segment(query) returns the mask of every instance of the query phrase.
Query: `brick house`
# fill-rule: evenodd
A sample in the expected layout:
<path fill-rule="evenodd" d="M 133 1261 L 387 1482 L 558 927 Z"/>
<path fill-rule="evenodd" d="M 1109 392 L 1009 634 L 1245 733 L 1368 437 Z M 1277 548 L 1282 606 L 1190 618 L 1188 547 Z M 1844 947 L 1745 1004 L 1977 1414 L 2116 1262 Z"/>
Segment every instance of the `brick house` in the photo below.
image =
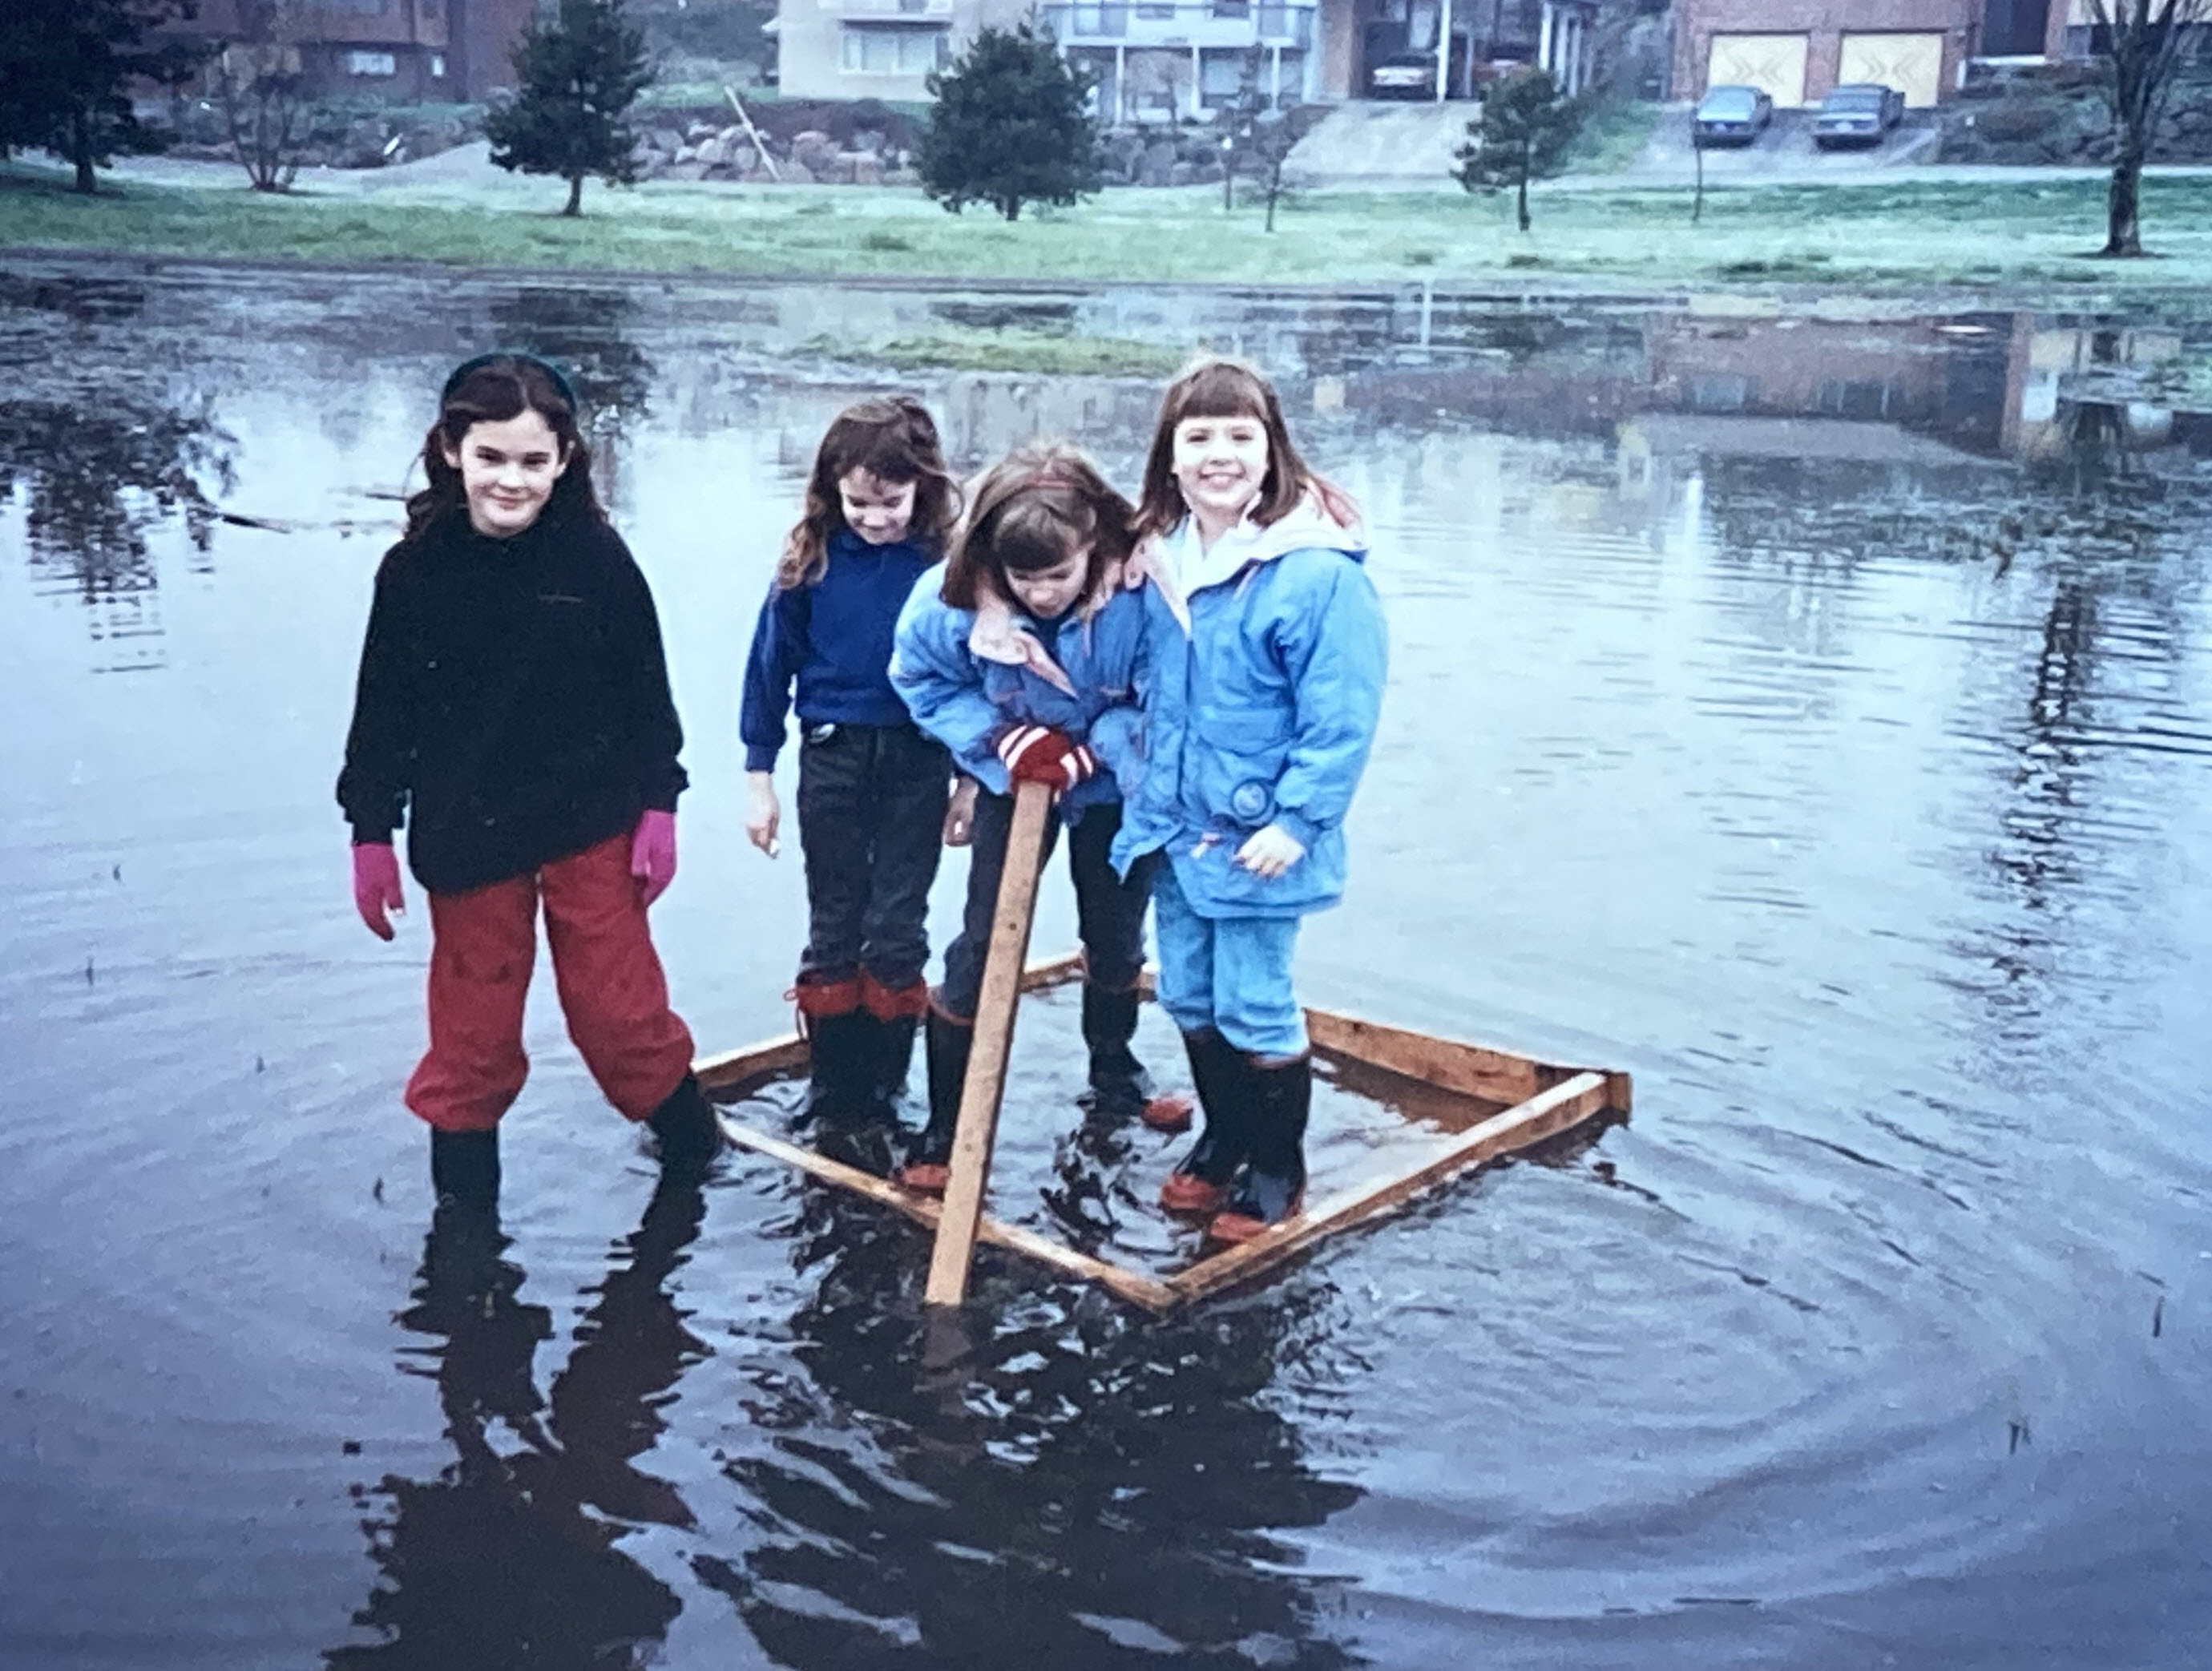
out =
<path fill-rule="evenodd" d="M 200 0 L 195 18 L 171 31 L 185 38 L 243 44 L 269 39 L 292 54 L 317 96 L 362 95 L 404 103 L 476 101 L 513 82 L 510 55 L 517 38 L 538 10 L 538 0 L 317 0 L 283 9 L 261 0 Z"/>
<path fill-rule="evenodd" d="M 1440 37 L 1449 38 L 1446 97 L 1468 98 L 1489 66 L 1503 62 L 1539 64 L 1578 91 L 1591 79 L 1594 0 L 1042 0 L 1034 15 L 1097 82 L 1099 113 L 1110 123 L 1164 122 L 1202 116 L 1234 99 L 1255 49 L 1262 87 L 1274 101 L 1309 103 L 1363 96 L 1370 68 L 1380 58 L 1409 52 L 1437 54 Z M 1030 0 L 781 0 L 775 27 L 781 92 L 793 98 L 926 100 L 926 77 L 983 26 L 1010 27 L 1032 14 Z"/>
<path fill-rule="evenodd" d="M 1677 0 L 1673 84 L 1677 97 L 1697 98 L 1711 84 L 1741 83 L 1763 88 L 1782 108 L 1814 105 L 1840 82 L 1879 82 L 1901 89 L 1911 106 L 1929 106 L 1954 94 L 1969 59 L 2042 60 L 2066 57 L 2069 24 L 2086 15 L 2087 0 Z"/>

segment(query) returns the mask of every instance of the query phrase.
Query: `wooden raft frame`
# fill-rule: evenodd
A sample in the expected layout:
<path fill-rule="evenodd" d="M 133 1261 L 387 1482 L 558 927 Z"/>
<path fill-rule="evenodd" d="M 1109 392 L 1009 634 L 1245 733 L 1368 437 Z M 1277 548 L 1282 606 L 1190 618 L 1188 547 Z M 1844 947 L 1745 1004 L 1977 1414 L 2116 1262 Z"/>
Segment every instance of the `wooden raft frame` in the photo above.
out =
<path fill-rule="evenodd" d="M 1036 1231 L 984 1217 L 977 1230 L 980 1241 L 1026 1255 L 1069 1276 L 1090 1281 L 1157 1315 L 1248 1282 L 1335 1233 L 1391 1212 L 1437 1184 L 1502 1155 L 1522 1151 L 1601 1115 L 1628 1116 L 1632 1090 L 1627 1072 L 1550 1064 L 1512 1051 L 1446 1039 L 1316 1007 L 1305 1013 L 1313 1045 L 1322 1051 L 1504 1108 L 1395 1176 L 1329 1194 L 1248 1243 L 1206 1255 L 1172 1277 L 1158 1278 L 1082 1253 Z M 732 1142 L 884 1205 L 933 1230 L 940 1218 L 941 1203 L 737 1121 L 724 1112 L 721 1127 Z M 752 1086 L 803 1066 L 809 1058 L 805 1041 L 793 1033 L 699 1060 L 694 1072 L 709 1091 Z M 1044 990 L 1080 978 L 1081 958 L 1073 954 L 1028 966 L 1021 981 L 1024 993 Z"/>

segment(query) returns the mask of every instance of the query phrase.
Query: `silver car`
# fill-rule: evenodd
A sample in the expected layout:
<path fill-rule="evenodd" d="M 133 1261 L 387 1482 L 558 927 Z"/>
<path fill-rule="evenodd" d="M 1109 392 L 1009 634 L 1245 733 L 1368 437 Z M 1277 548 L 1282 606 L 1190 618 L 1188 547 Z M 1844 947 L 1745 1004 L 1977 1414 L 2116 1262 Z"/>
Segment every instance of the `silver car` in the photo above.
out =
<path fill-rule="evenodd" d="M 1814 144 L 1823 149 L 1847 144 L 1876 145 L 1888 131 L 1900 124 L 1905 106 L 1904 95 L 1899 90 L 1875 83 L 1843 83 L 1833 88 L 1821 102 L 1811 128 Z"/>

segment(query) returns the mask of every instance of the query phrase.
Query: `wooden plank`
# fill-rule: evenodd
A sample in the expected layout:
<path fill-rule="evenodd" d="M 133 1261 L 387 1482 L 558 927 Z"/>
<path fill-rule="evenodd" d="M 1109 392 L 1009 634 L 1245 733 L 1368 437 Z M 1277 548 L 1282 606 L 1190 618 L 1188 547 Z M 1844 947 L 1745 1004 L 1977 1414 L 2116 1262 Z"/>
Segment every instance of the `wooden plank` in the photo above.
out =
<path fill-rule="evenodd" d="M 1198 1299 L 1242 1282 L 1290 1258 L 1328 1236 L 1393 1210 L 1432 1186 L 1495 1156 L 1528 1146 L 1607 1109 L 1609 1091 L 1606 1074 L 1585 1071 L 1478 1125 L 1427 1161 L 1383 1183 L 1343 1194 L 1275 1226 L 1253 1240 L 1204 1260 L 1169 1279 L 1167 1285 L 1186 1301 Z"/>
<path fill-rule="evenodd" d="M 1018 782 L 967 1072 L 957 1121 L 949 1178 L 924 1295 L 927 1304 L 957 1306 L 963 1303 L 986 1189 L 1034 913 L 1036 887 L 1054 791 L 1043 782 Z"/>
<path fill-rule="evenodd" d="M 1182 1303 L 1179 1296 L 1163 1281 L 1081 1253 L 1021 1226 L 1008 1225 L 983 1216 L 977 1224 L 978 1240 L 1032 1257 L 1073 1278 L 1091 1281 L 1149 1310 L 1165 1313 Z M 744 1125 L 723 1114 L 720 1123 L 732 1142 L 895 1210 L 933 1230 L 939 1221 L 942 1209 L 936 1200 L 907 1192 L 885 1180 Z"/>
<path fill-rule="evenodd" d="M 1319 1048 L 1484 1101 L 1515 1106 L 1538 1094 L 1550 1078 L 1565 1078 L 1572 1070 L 1553 1070 L 1531 1058 L 1500 1049 L 1451 1040 L 1317 1008 L 1306 1011 L 1310 1036 Z"/>
<path fill-rule="evenodd" d="M 696 1060 L 692 1069 L 702 1085 L 710 1091 L 805 1067 L 809 1059 L 805 1041 L 799 1034 L 791 1032 Z M 1081 978 L 1084 965 L 1080 952 L 1066 954 L 1029 964 L 1023 974 L 1022 988 L 1024 993 L 1051 988 Z"/>

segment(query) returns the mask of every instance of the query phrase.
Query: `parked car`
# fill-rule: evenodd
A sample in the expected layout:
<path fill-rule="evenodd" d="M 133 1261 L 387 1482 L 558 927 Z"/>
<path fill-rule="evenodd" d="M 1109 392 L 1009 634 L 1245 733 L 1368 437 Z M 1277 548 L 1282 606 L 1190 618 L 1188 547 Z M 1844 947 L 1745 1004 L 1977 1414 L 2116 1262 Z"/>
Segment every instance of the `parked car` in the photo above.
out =
<path fill-rule="evenodd" d="M 1725 84 L 1710 88 L 1695 108 L 1692 130 L 1693 143 L 1698 146 L 1750 145 L 1771 122 L 1773 101 L 1765 91 L 1747 85 Z"/>
<path fill-rule="evenodd" d="M 1899 90 L 1876 83 L 1845 83 L 1838 85 L 1825 97 L 1815 116 L 1812 131 L 1814 145 L 1823 149 L 1845 144 L 1879 144 L 1884 134 L 1901 123 L 1905 106 L 1904 94 Z"/>
<path fill-rule="evenodd" d="M 1437 54 L 1433 52 L 1406 51 L 1381 56 L 1370 61 L 1368 75 L 1368 90 L 1370 97 L 1432 100 L 1436 93 Z"/>

